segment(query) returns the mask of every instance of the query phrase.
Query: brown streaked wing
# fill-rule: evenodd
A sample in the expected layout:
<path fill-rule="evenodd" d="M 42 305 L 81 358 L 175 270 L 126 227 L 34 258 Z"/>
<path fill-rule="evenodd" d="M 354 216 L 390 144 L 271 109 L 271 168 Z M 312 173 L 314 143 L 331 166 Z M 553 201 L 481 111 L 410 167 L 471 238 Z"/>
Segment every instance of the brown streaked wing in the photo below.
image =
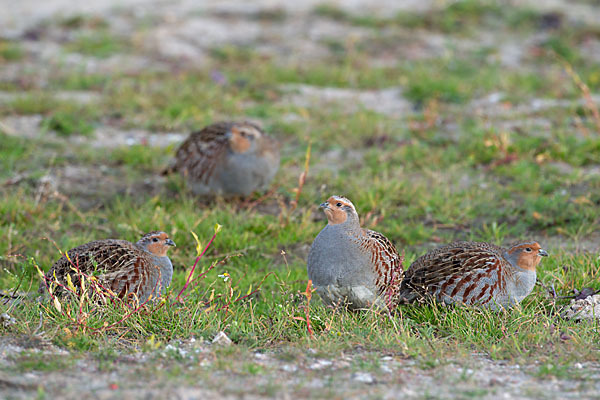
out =
<path fill-rule="evenodd" d="M 395 294 L 397 287 L 401 280 L 403 275 L 403 257 L 399 255 L 397 250 L 391 241 L 381 233 L 366 229 L 364 231 L 368 240 L 362 246 L 368 247 L 372 254 L 372 260 L 378 273 L 379 277 L 377 285 L 382 293 L 388 288 L 392 287 Z"/>
<path fill-rule="evenodd" d="M 80 281 L 73 268 L 77 267 L 83 273 L 89 275 L 97 271 L 99 276 L 104 276 L 114 271 L 118 271 L 126 269 L 140 252 L 132 243 L 123 240 L 108 239 L 90 242 L 72 249 L 67 252 L 71 261 L 64 256 L 55 262 L 50 270 L 46 274 L 47 279 L 53 279 L 54 273 L 61 283 L 65 282 L 67 274 L 70 274 L 74 285 L 79 285 Z M 45 290 L 46 285 L 42 282 L 40 286 L 40 291 Z"/>
<path fill-rule="evenodd" d="M 414 261 L 406 272 L 402 288 L 408 288 L 422 294 L 431 293 L 443 281 L 458 279 L 473 272 L 497 267 L 502 261 L 502 248 L 488 243 L 466 242 L 457 242 L 434 250 L 420 257 Z"/>
<path fill-rule="evenodd" d="M 171 170 L 180 172 L 192 178 L 202 181 L 206 183 L 212 175 L 219 160 L 227 150 L 229 145 L 229 141 L 225 134 L 231 129 L 233 123 L 229 122 L 220 122 L 208 126 L 199 131 L 192 133 L 181 145 L 177 151 L 174 164 Z"/>
<path fill-rule="evenodd" d="M 106 273 L 103 277 L 103 280 L 110 283 L 111 289 L 114 292 L 121 298 L 125 297 L 129 293 L 137 293 L 139 297 L 138 291 L 143 287 L 148 265 L 149 264 L 147 258 L 142 255 L 137 256 L 132 258 L 125 269 L 117 270 Z"/>

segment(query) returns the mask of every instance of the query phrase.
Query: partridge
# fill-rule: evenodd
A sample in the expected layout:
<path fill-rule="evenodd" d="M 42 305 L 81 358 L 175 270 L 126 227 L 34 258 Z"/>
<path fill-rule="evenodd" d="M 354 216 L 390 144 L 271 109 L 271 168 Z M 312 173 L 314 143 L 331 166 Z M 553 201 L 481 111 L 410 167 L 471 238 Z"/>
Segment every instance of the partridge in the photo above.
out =
<path fill-rule="evenodd" d="M 247 196 L 255 191 L 265 189 L 273 178 L 279 168 L 279 147 L 277 142 L 272 138 L 268 136 L 257 126 L 249 122 L 220 122 L 208 126 L 197 132 L 193 133 L 181 144 L 171 165 L 163 172 L 167 174 L 178 171 L 186 179 L 192 191 L 196 194 L 202 196 Z"/>
<path fill-rule="evenodd" d="M 479 242 L 456 242 L 434 250 L 420 257 L 414 261 L 406 272 L 400 290 L 399 297 L 405 302 L 432 297 L 445 304 L 459 303 L 486 307 L 495 310 L 512 306 L 518 303 L 531 293 L 536 281 L 536 268 L 542 258 L 549 255 L 535 240 L 516 244 L 508 248 L 499 247 L 492 244 Z"/>
<path fill-rule="evenodd" d="M 392 243 L 383 234 L 370 230 L 361 228 L 358 215 L 352 202 L 345 197 L 333 196 L 320 205 L 328 218 L 328 223 L 315 238 L 309 253 L 307 263 L 308 276 L 323 301 L 330 305 L 344 305 L 351 309 L 362 309 L 374 306 L 381 308 L 392 305 L 395 300 L 402 274 L 402 258 Z"/>
<path fill-rule="evenodd" d="M 173 272 L 173 266 L 166 252 L 175 244 L 166 233 L 159 231 L 153 231 L 146 234 L 134 244 L 125 240 L 109 239 L 93 241 L 74 248 L 67 252 L 68 258 L 64 255 L 57 261 L 53 265 L 40 284 L 39 291 L 43 294 L 47 289 L 48 285 L 54 285 L 55 280 L 66 287 L 68 274 L 73 284 L 77 289 L 80 284 L 80 275 L 77 270 L 84 274 L 97 276 L 101 285 L 115 293 L 120 298 L 132 298 L 134 293 L 139 300 L 140 304 L 146 302 L 150 297 L 155 298 L 160 296 L 171 283 Z M 65 294 L 66 290 L 57 285 L 53 292 L 60 295 Z"/>

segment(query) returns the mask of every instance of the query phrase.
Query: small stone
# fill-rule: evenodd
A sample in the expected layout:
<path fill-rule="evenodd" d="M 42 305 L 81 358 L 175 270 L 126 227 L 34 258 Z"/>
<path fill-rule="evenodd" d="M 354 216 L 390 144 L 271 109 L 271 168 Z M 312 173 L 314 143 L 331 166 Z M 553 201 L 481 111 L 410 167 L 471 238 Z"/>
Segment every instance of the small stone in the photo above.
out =
<path fill-rule="evenodd" d="M 225 346 L 228 346 L 232 344 L 233 344 L 232 340 L 227 336 L 225 332 L 221 331 L 213 338 L 212 343 L 213 344 Z"/>
<path fill-rule="evenodd" d="M 254 353 L 254 357 L 259 360 L 265 360 L 269 357 L 266 354 L 257 352 L 258 353 Z"/>
<path fill-rule="evenodd" d="M 281 370 L 292 373 L 297 371 L 298 367 L 296 365 L 290 364 L 285 364 L 281 366 Z"/>
<path fill-rule="evenodd" d="M 208 359 L 204 359 L 198 364 L 202 367 L 206 368 L 210 367 L 212 363 Z"/>
<path fill-rule="evenodd" d="M 587 321 L 600 320 L 600 293 L 580 300 L 573 299 L 568 307 L 564 309 L 561 314 L 564 318 L 579 321 L 585 320 Z"/>
<path fill-rule="evenodd" d="M 1 321 L 3 327 L 6 328 L 7 328 L 15 324 L 16 324 L 16 320 L 11 316 L 7 313 L 4 313 L 0 314 L 0 323 Z"/>
<path fill-rule="evenodd" d="M 312 370 L 320 370 L 330 366 L 333 364 L 332 361 L 328 360 L 318 360 L 310 366 L 308 367 Z"/>
<path fill-rule="evenodd" d="M 380 367 L 381 371 L 385 373 L 391 373 L 393 372 L 392 368 L 391 368 L 386 364 L 382 364 Z"/>
<path fill-rule="evenodd" d="M 489 386 L 497 386 L 502 384 L 502 381 L 500 379 L 493 377 L 495 378 L 491 378 L 488 383 Z"/>
<path fill-rule="evenodd" d="M 366 372 L 357 372 L 353 374 L 352 374 L 351 378 L 355 381 L 367 384 L 371 384 L 375 383 L 375 379 L 374 378 L 370 373 Z"/>

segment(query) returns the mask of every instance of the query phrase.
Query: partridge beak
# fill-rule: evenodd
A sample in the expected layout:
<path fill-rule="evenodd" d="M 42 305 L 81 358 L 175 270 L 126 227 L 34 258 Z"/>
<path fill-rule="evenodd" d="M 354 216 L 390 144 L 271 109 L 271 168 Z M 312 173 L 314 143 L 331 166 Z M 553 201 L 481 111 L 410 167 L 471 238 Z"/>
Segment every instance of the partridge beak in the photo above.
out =
<path fill-rule="evenodd" d="M 544 250 L 543 249 L 539 249 L 538 254 L 539 256 L 546 257 L 550 255 Z"/>
<path fill-rule="evenodd" d="M 170 239 L 166 239 L 165 243 L 166 245 L 176 247 L 176 245 L 174 241 Z"/>
<path fill-rule="evenodd" d="M 329 208 L 329 204 L 328 202 L 324 202 L 320 204 L 320 208 L 326 209 Z"/>

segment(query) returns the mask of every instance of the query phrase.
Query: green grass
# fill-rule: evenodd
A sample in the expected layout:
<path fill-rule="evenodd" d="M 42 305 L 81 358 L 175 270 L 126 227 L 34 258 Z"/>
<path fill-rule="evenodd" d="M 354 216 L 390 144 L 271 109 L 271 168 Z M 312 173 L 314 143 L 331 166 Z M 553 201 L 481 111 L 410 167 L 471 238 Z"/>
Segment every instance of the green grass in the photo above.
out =
<path fill-rule="evenodd" d="M 89 135 L 95 130 L 90 120 L 94 117 L 87 117 L 82 113 L 83 109 L 78 107 L 72 109 L 62 110 L 54 112 L 43 121 L 42 126 L 45 129 L 53 131 L 63 136 L 67 136 L 75 134 L 84 135 Z"/>
<path fill-rule="evenodd" d="M 507 7 L 499 1 L 493 0 L 478 1 L 472 0 L 452 2 L 444 8 L 423 14 L 409 13 L 399 13 L 396 17 L 396 22 L 404 27 L 437 30 L 447 33 L 472 33 L 478 28 L 487 27 L 485 28 L 496 27 L 503 23 L 514 29 L 529 30 L 536 28 L 540 20 L 540 15 L 534 11 L 525 8 Z"/>
<path fill-rule="evenodd" d="M 65 29 L 80 29 L 84 28 L 102 30 L 107 29 L 109 26 L 108 22 L 104 19 L 102 17 L 82 14 L 76 14 L 60 19 L 57 24 L 61 27 Z"/>
<path fill-rule="evenodd" d="M 33 371 L 48 371 L 46 372 L 67 368 L 71 366 L 72 362 L 71 360 L 59 355 L 48 355 L 38 352 L 23 352 L 14 360 L 17 364 L 18 372 L 23 373 Z"/>
<path fill-rule="evenodd" d="M 111 77 L 100 74 L 89 74 L 84 71 L 70 71 L 63 73 L 59 73 L 55 76 L 52 77 L 50 88 L 61 90 L 102 90 L 110 83 Z"/>
<path fill-rule="evenodd" d="M 304 316 L 307 248 L 326 222 L 317 205 L 333 193 L 351 197 L 367 227 L 383 232 L 406 256 L 405 266 L 431 247 L 456 240 L 474 240 L 505 244 L 520 238 L 535 238 L 552 254 L 539 268 L 539 279 L 564 296 L 584 287 L 598 288 L 600 264 L 596 254 L 576 249 L 593 249 L 598 238 L 600 139 L 591 113 L 580 105 L 581 90 L 563 70 L 568 61 L 594 93 L 600 86 L 600 74 L 578 48 L 584 30 L 593 36 L 593 28 L 563 24 L 523 60 L 525 68 L 505 68 L 497 61 L 497 48 L 447 49 L 446 54 L 418 60 L 398 58 L 397 62 L 373 66 L 371 57 L 388 50 L 389 38 L 375 37 L 372 43 L 329 41 L 331 60 L 281 63 L 249 47 L 225 46 L 212 49 L 206 66 L 180 67 L 167 72 L 87 73 L 83 68 L 61 68 L 45 82 L 0 105 L 1 117 L 43 116 L 42 129 L 56 131 L 60 136 L 25 139 L 12 131 L 0 132 L 0 289 L 34 292 L 39 284 L 35 265 L 47 271 L 62 251 L 95 239 L 114 237 L 135 241 L 144 232 L 162 228 L 178 243 L 170 253 L 175 267 L 172 290 L 163 306 L 149 307 L 122 320 L 127 315 L 124 307 L 85 305 L 85 325 L 74 320 L 80 305 L 63 301 L 61 314 L 51 303 L 26 302 L 0 308 L 18 320 L 11 328 L 0 327 L 0 336 L 26 336 L 43 331 L 46 339 L 73 352 L 75 359 L 85 351 L 98 359 L 101 369 L 112 370 L 120 353 L 139 350 L 153 354 L 174 339 L 210 340 L 222 329 L 238 345 L 214 351 L 215 368 L 245 377 L 261 376 L 268 368 L 250 358 L 253 351 L 271 351 L 283 360 L 304 360 L 309 347 L 317 357 L 344 354 L 360 346 L 369 353 L 352 362 L 351 370 L 377 370 L 381 353 L 414 360 L 421 369 L 434 369 L 454 359 L 468 360 L 475 351 L 495 360 L 537 364 L 534 376 L 579 379 L 570 367 L 574 362 L 598 361 L 599 324 L 581 324 L 559 317 L 568 299 L 551 299 L 539 285 L 517 308 L 503 312 L 434 305 L 403 306 L 391 316 L 374 312 L 352 313 L 326 308 L 315 295 L 309 305 L 314 338 L 298 318 Z M 175 147 L 132 146 L 106 149 L 92 148 L 86 140 L 69 140 L 68 135 L 90 135 L 101 123 L 117 129 L 146 129 L 153 133 L 194 130 L 216 120 L 256 118 L 282 142 L 282 163 L 271 194 L 254 207 L 241 199 L 204 201 L 192 197 L 179 177 L 159 178 Z M 423 15 L 355 16 L 333 6 L 320 6 L 314 11 L 318 16 L 372 29 L 420 28 L 462 37 L 484 29 L 530 33 L 539 28 L 541 16 L 526 10 L 500 7 L 498 2 L 465 1 Z M 293 84 L 368 90 L 399 88 L 412 107 L 406 112 L 386 115 L 348 103 L 291 105 L 282 86 Z M 68 50 L 98 57 L 139 50 L 112 34 L 107 23 L 83 16 L 59 22 L 62 29 L 79 30 L 65 46 Z M 197 255 L 191 230 L 206 244 L 216 222 L 225 226 L 197 268 L 201 271 L 227 256 L 233 256 L 209 272 L 183 305 L 173 301 Z M 12 359 L 15 373 L 73 368 L 74 362 L 26 352 Z M 176 361 L 176 367 L 155 373 L 194 381 L 200 356 L 185 359 L 175 351 L 163 356 Z M 100 93 L 102 100 L 91 105 L 56 99 L 54 91 L 87 90 Z M 289 210 L 309 142 L 312 149 L 308 179 L 295 212 Z M 98 175 L 66 176 L 68 166 L 101 171 L 103 187 L 88 195 Z M 536 97 L 573 101 L 572 106 L 535 109 L 528 107 Z M 56 178 L 56 192 L 44 193 L 39 180 L 45 174 Z M 470 102 L 499 92 L 498 104 L 479 106 Z M 277 393 L 277 384 L 265 381 L 260 393 Z M 217 309 L 261 286 L 258 292 L 221 310 Z M 12 92 L 23 90 L 18 82 L 1 82 Z M 464 393 L 465 397 L 483 396 L 484 390 Z M 278 13 L 258 19 L 287 19 Z M 225 79 L 212 80 L 217 70 Z M 218 276 L 226 272 L 232 277 L 227 281 Z"/>
<path fill-rule="evenodd" d="M 45 114 L 57 108 L 59 101 L 52 96 L 43 92 L 38 93 L 34 93 L 22 95 L 7 103 L 0 106 L 0 111 L 4 114 L 12 113 L 13 114 L 20 114 L 24 115 L 29 114 Z"/>
<path fill-rule="evenodd" d="M 412 29 L 416 28 L 455 34 L 473 33 L 479 28 L 496 28 L 504 23 L 513 29 L 530 30 L 539 26 L 541 22 L 541 15 L 533 10 L 517 7 L 509 7 L 497 0 L 465 0 L 449 3 L 443 7 L 431 10 L 425 13 L 409 12 L 400 12 L 391 17 L 381 17 L 348 12 L 332 4 L 320 4 L 312 11 L 318 16 L 369 28 L 381 28 L 395 26 Z"/>
<path fill-rule="evenodd" d="M 69 51 L 100 58 L 105 58 L 126 51 L 130 46 L 126 38 L 114 36 L 107 31 L 102 30 L 91 33 L 84 33 L 80 34 L 71 42 L 67 44 L 66 49 Z"/>
<path fill-rule="evenodd" d="M 19 44 L 15 42 L 2 40 L 0 38 L 0 64 L 4 62 L 18 61 L 24 57 L 24 53 L 23 50 Z"/>
<path fill-rule="evenodd" d="M 29 93 L 19 96 L 5 104 L 0 106 L 0 115 L 13 115 L 42 114 L 44 118 L 41 125 L 42 129 L 53 131 L 63 136 L 67 136 L 75 134 L 84 135 L 90 135 L 94 130 L 94 124 L 99 117 L 99 110 L 96 105 L 85 105 L 76 103 L 73 101 L 61 100 L 57 99 L 47 92 Z"/>

